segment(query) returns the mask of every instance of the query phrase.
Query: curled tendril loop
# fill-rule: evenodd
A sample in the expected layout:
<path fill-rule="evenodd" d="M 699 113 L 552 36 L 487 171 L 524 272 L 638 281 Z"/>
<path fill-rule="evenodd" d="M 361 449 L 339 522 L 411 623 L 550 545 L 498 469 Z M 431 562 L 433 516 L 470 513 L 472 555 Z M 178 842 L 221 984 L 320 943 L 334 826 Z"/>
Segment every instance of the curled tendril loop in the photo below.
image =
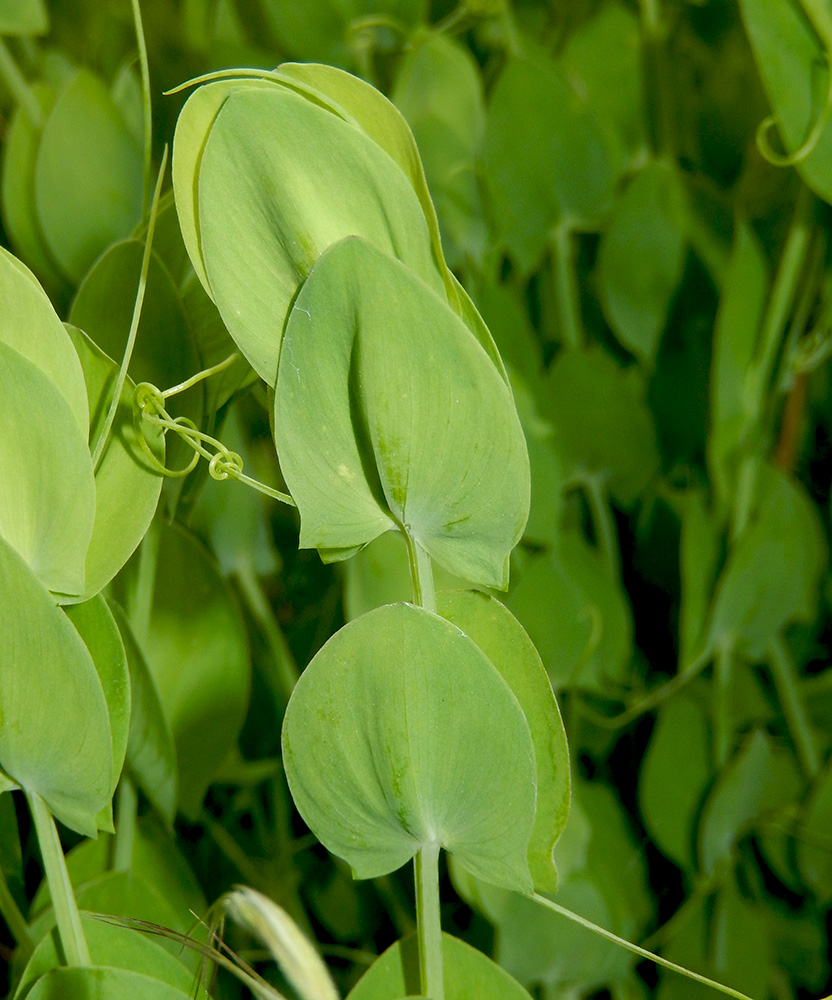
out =
<path fill-rule="evenodd" d="M 243 461 L 240 455 L 237 453 L 229 451 L 224 448 L 213 455 L 209 461 L 209 473 L 213 479 L 220 481 L 226 480 L 229 477 L 237 479 L 242 472 L 243 468 Z"/>
<path fill-rule="evenodd" d="M 775 128 L 782 128 L 782 123 L 776 115 L 770 115 L 761 121 L 756 131 L 756 143 L 762 157 L 773 165 L 781 167 L 794 166 L 804 161 L 814 150 L 832 116 L 832 67 L 827 59 L 827 67 L 829 77 L 824 105 L 814 122 L 807 136 L 798 148 L 790 154 L 778 152 L 771 144 L 770 135 Z"/>

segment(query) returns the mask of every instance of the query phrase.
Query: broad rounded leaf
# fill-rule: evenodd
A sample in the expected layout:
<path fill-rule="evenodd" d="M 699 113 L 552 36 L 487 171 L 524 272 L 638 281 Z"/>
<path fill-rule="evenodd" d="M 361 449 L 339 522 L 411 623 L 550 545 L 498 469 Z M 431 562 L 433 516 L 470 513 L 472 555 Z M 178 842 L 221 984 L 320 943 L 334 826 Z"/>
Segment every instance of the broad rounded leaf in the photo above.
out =
<path fill-rule="evenodd" d="M 89 426 L 89 411 L 83 371 L 70 339 L 48 297 L 31 271 L 4 248 L 0 246 L 0 302 L 2 306 L 0 317 L 0 340 L 23 355 L 52 381 L 65 399 L 79 427 L 85 436 Z"/>
<path fill-rule="evenodd" d="M 0 341 L 0 428 L 0 465 L 5 471 L 0 480 L 0 535 L 17 550 L 48 589 L 57 593 L 80 594 L 84 587 L 84 563 L 93 528 L 95 508 L 95 485 L 86 436 L 56 384 L 37 365 L 13 348 Z"/>
<path fill-rule="evenodd" d="M 84 968 L 58 968 L 52 970 L 39 979 L 28 995 L 26 1000 L 87 1000 L 91 998 L 98 1000 L 135 1000 L 140 997 L 151 997 L 155 1000 L 191 1000 L 193 994 L 188 990 L 179 989 L 151 976 L 124 969 L 104 967 L 88 967 Z"/>
<path fill-rule="evenodd" d="M 136 636 L 154 679 L 174 739 L 179 772 L 180 809 L 189 817 L 198 816 L 207 787 L 235 744 L 247 708 L 250 684 L 250 666 L 247 636 L 241 614 L 225 580 L 204 548 L 191 536 L 175 526 L 165 526 L 158 539 L 156 580 L 146 634 L 136 630 Z M 130 609 L 129 601 L 121 602 Z"/>
<path fill-rule="evenodd" d="M 506 972 L 485 955 L 459 939 L 443 933 L 442 942 L 445 1000 L 468 1000 L 475 997 L 479 1000 L 529 1000 L 529 994 Z M 349 994 L 347 1000 L 397 1000 L 406 996 L 419 1000 L 418 994 L 420 986 L 418 943 L 415 935 L 394 944 L 380 955 Z"/>
<path fill-rule="evenodd" d="M 566 736 L 558 706 L 548 677 L 536 649 L 517 619 L 496 599 L 475 591 L 437 594 L 437 610 L 440 615 L 455 624 L 478 645 L 508 684 L 522 708 L 531 732 L 535 752 L 537 791 L 535 823 L 528 851 L 529 868 L 537 891 L 556 892 L 558 882 L 557 870 L 552 857 L 554 847 L 566 824 L 570 800 L 570 762 Z"/>
<path fill-rule="evenodd" d="M 445 286 L 434 256 L 423 210 L 409 182 L 395 162 L 361 130 L 288 88 L 274 84 L 232 90 L 221 107 L 207 137 L 199 171 L 198 206 L 202 256 L 212 296 L 233 338 L 261 378 L 274 385 L 283 324 L 296 290 L 327 246 L 356 233 L 401 260 L 441 293 Z"/>
<path fill-rule="evenodd" d="M 504 588 L 507 584 L 509 553 L 521 536 L 529 505 L 529 472 L 525 440 L 508 387 L 480 345 L 448 305 L 402 265 L 359 239 L 348 239 L 329 250 L 314 269 L 295 303 L 285 334 L 275 398 L 275 436 L 283 474 L 301 513 L 301 546 L 327 550 L 359 547 L 399 523 L 442 567 L 468 580 Z"/>
<path fill-rule="evenodd" d="M 134 382 L 127 376 L 110 435 L 95 474 L 95 513 L 91 537 L 85 560 L 85 576 L 82 600 L 100 592 L 127 561 L 147 531 L 156 509 L 162 486 L 162 477 L 151 467 L 140 446 L 133 416 Z M 90 427 L 90 445 L 93 449 L 104 423 L 118 366 L 79 329 L 67 327 L 82 363 L 93 420 Z M 146 441 L 158 460 L 165 462 L 165 442 L 161 431 L 145 424 Z"/>
<path fill-rule="evenodd" d="M 113 792 L 120 776 L 126 754 L 131 714 L 131 688 L 125 649 L 118 627 L 104 598 L 99 594 L 82 603 L 69 606 L 64 611 L 86 646 L 97 670 L 107 704 L 112 741 L 113 777 Z"/>
<path fill-rule="evenodd" d="M 88 649 L 69 620 L 16 552 L 0 539 L 0 767 L 27 792 L 40 794 L 54 815 L 66 825 L 90 837 L 96 834 L 96 815 L 109 803 L 113 786 L 113 743 L 105 694 Z"/>
<path fill-rule="evenodd" d="M 526 857 L 534 819 L 535 800 L 534 751 L 528 725 L 514 694 L 482 651 L 454 625 L 426 611 L 409 605 L 390 605 L 376 610 L 348 624 L 327 642 L 303 673 L 290 699 L 283 725 L 283 758 L 290 789 L 303 818 L 325 846 L 350 864 L 357 878 L 368 878 L 392 872 L 410 859 L 425 844 L 437 842 L 455 856 L 465 868 L 490 882 L 528 893 L 532 886 Z"/>
<path fill-rule="evenodd" d="M 685 217 L 680 182 L 670 165 L 658 161 L 649 165 L 631 181 L 619 202 L 609 228 L 602 239 L 598 263 L 601 299 L 610 324 L 623 345 L 642 361 L 652 365 L 674 295 L 682 277 L 685 252 Z"/>
<path fill-rule="evenodd" d="M 47 244 L 67 278 L 77 283 L 102 250 L 115 240 L 126 237 L 140 220 L 142 207 L 142 152 L 123 120 L 104 82 L 85 69 L 80 69 L 58 96 L 46 122 L 37 156 L 35 178 L 35 193 L 38 216 Z"/>

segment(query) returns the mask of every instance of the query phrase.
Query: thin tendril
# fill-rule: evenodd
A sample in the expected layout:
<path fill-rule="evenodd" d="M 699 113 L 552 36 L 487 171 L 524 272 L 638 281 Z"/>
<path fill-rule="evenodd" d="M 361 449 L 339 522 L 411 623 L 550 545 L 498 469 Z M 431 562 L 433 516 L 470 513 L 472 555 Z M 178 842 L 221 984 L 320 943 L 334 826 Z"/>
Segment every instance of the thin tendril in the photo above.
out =
<path fill-rule="evenodd" d="M 205 371 L 164 393 L 150 383 L 140 383 L 136 388 L 134 399 L 134 422 L 142 449 L 155 471 L 172 478 L 182 478 L 194 470 L 201 456 L 209 462 L 208 471 L 212 478 L 218 481 L 230 479 L 236 480 L 274 499 L 295 507 L 295 503 L 290 495 L 272 488 L 244 474 L 242 457 L 238 453 L 231 451 L 217 439 L 199 430 L 192 420 L 185 417 L 172 418 L 163 405 L 166 397 L 190 387 L 209 375 L 221 370 L 231 363 L 237 355 L 233 355 L 223 363 Z M 165 435 L 170 430 L 183 439 L 194 452 L 192 460 L 182 469 L 169 469 L 154 455 L 144 432 L 144 424 L 150 424 L 160 428 Z"/>
<path fill-rule="evenodd" d="M 223 361 L 211 367 L 200 372 L 183 382 L 160 393 L 163 399 L 167 399 L 194 386 L 212 375 L 219 373 L 231 366 L 240 356 L 239 352 L 234 352 Z"/>
<path fill-rule="evenodd" d="M 143 152 L 143 201 L 142 214 L 144 218 L 147 214 L 150 190 L 152 163 L 152 111 L 149 70 L 146 43 L 139 0 L 131 0 L 133 12 L 133 16 L 139 54 L 139 60 L 142 84 L 144 145 Z"/>
<path fill-rule="evenodd" d="M 141 315 L 146 287 L 161 190 L 168 159 L 168 148 L 165 146 L 154 193 L 141 267 L 138 289 L 126 347 L 105 421 L 97 440 L 92 455 L 93 470 L 97 472 L 115 420 L 133 351 Z"/>

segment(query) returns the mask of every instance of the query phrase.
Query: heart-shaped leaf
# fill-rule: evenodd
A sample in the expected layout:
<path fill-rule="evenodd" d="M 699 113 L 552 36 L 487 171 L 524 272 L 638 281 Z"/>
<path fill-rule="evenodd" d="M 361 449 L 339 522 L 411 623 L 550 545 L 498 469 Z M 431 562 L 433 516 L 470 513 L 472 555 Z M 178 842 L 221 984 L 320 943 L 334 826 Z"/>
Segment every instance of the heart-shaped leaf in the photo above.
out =
<path fill-rule="evenodd" d="M 527 858 L 535 811 L 535 758 L 529 727 L 515 696 L 483 652 L 454 625 L 423 609 L 404 604 L 384 606 L 348 624 L 327 642 L 303 673 L 290 699 L 283 725 L 283 760 L 292 795 L 305 821 L 328 849 L 348 862 L 359 879 L 385 874 L 402 866 L 425 844 L 437 842 L 457 857 L 461 864 L 487 881 L 525 892 L 532 891 Z"/>
<path fill-rule="evenodd" d="M 40 794 L 54 815 L 69 827 L 88 836 L 96 835 L 96 817 L 110 801 L 113 787 L 113 746 L 107 702 L 89 651 L 69 620 L 18 554 L 0 538 L 0 758 L 0 767 L 27 792 Z"/>
<path fill-rule="evenodd" d="M 485 955 L 459 939 L 443 933 L 442 938 L 443 971 L 446 1000 L 465 1000 L 475 997 L 479 1000 L 529 1000 L 529 994 L 506 972 Z M 406 997 L 421 1000 L 417 995 L 420 985 L 418 943 L 414 935 L 394 944 L 380 955 L 349 994 L 347 1000 L 395 1000 Z"/>
<path fill-rule="evenodd" d="M 301 547 L 317 547 L 331 560 L 364 544 L 398 524 L 445 568 L 467 580 L 503 588 L 507 585 L 509 553 L 520 538 L 529 508 L 529 472 L 525 441 L 508 387 L 482 348 L 449 306 L 402 264 L 359 239 L 348 239 L 329 250 L 315 267 L 297 299 L 285 332 L 275 397 L 275 438 L 284 475 L 301 513 Z"/>
<path fill-rule="evenodd" d="M 58 96 L 46 122 L 38 151 L 35 174 L 35 192 L 38 217 L 48 246 L 67 278 L 77 283 L 101 251 L 113 241 L 127 236 L 140 220 L 142 204 L 142 152 L 121 116 L 105 83 L 86 69 L 80 69 Z"/>
<path fill-rule="evenodd" d="M 0 428 L 0 465 L 5 471 L 0 480 L 0 535 L 19 552 L 49 591 L 79 595 L 84 589 L 84 563 L 92 532 L 95 510 L 95 485 L 86 436 L 60 389 L 43 370 L 18 351 L 0 340 Z"/>
<path fill-rule="evenodd" d="M 445 285 L 434 258 L 423 210 L 408 180 L 396 164 L 364 132 L 285 86 L 259 82 L 228 92 L 210 128 L 199 163 L 197 223 L 202 257 L 210 291 L 232 336 L 260 376 L 274 385 L 283 323 L 298 287 L 327 246 L 356 233 L 402 260 L 440 293 Z"/>

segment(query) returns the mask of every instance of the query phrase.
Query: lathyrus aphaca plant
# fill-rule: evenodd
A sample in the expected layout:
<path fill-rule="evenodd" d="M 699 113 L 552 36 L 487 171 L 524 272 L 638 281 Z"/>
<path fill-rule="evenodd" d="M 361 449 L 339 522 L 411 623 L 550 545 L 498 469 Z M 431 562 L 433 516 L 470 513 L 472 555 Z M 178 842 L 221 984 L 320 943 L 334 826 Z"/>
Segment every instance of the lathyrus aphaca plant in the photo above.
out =
<path fill-rule="evenodd" d="M 402 116 L 376 89 L 343 72 L 318 65 L 284 65 L 273 73 L 233 74 L 205 82 L 188 100 L 179 119 L 173 150 L 174 191 L 191 262 L 242 353 L 273 391 L 273 434 L 284 479 L 300 514 L 300 546 L 317 548 L 325 561 L 345 560 L 387 531 L 403 535 L 412 580 L 413 603 L 379 606 L 346 625 L 328 641 L 304 671 L 289 701 L 283 725 L 283 762 L 296 807 L 321 842 L 362 878 L 386 875 L 414 858 L 418 917 L 418 992 L 439 1000 L 479 983 L 480 995 L 524 994 L 500 969 L 458 942 L 442 941 L 439 922 L 439 849 L 444 847 L 468 872 L 498 886 L 529 894 L 558 886 L 551 852 L 566 822 L 569 802 L 569 765 L 565 734 L 547 675 L 523 628 L 497 599 L 477 590 L 435 594 L 433 563 L 484 590 L 508 586 L 509 555 L 521 536 L 529 508 L 529 469 L 525 441 L 504 367 L 486 327 L 445 263 L 435 214 L 414 140 Z M 355 995 L 392 997 L 415 984 L 385 985 L 390 957 L 370 971 Z"/>

